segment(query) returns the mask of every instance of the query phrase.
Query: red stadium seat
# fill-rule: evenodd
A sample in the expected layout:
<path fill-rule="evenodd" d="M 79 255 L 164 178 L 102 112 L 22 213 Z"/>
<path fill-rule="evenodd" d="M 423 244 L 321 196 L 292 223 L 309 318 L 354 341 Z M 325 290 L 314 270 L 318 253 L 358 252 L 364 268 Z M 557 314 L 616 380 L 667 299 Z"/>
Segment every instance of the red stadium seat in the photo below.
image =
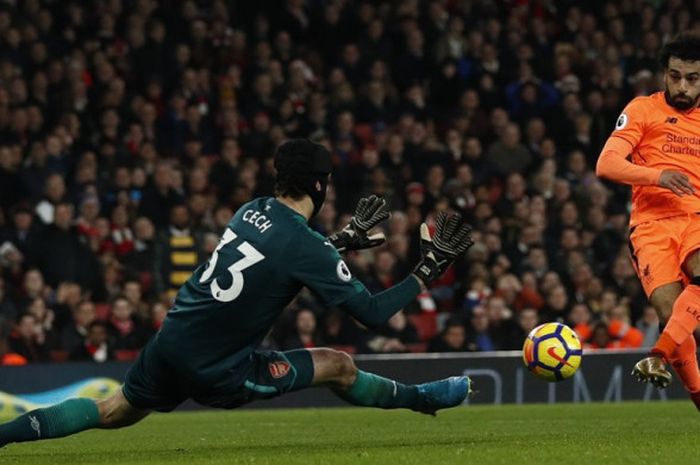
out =
<path fill-rule="evenodd" d="M 60 350 L 53 350 L 49 352 L 49 356 L 50 360 L 54 362 L 65 362 L 69 359 L 69 355 L 68 351 Z"/>
<path fill-rule="evenodd" d="M 423 313 L 408 316 L 409 321 L 415 326 L 421 341 L 427 341 L 435 335 L 437 334 L 437 327 L 436 312 L 421 312 Z"/>
<path fill-rule="evenodd" d="M 350 354 L 355 354 L 356 350 L 354 346 L 350 345 L 331 345 L 330 348 Z"/>
<path fill-rule="evenodd" d="M 108 320 L 110 315 L 111 309 L 110 305 L 105 303 L 100 304 L 95 304 L 95 316 L 97 320 L 104 321 Z"/>
<path fill-rule="evenodd" d="M 374 141 L 374 133 L 372 127 L 368 124 L 357 124 L 354 129 L 354 133 L 357 138 L 361 141 L 363 146 Z"/>
<path fill-rule="evenodd" d="M 115 359 L 118 361 L 134 361 L 138 356 L 141 350 L 116 350 L 115 353 Z"/>
<path fill-rule="evenodd" d="M 153 286 L 153 274 L 148 271 L 143 271 L 139 273 L 139 281 L 142 286 L 142 290 L 144 294 L 150 292 Z"/>
<path fill-rule="evenodd" d="M 427 343 L 421 342 L 423 343 L 418 343 L 406 344 L 406 347 L 410 353 L 423 353 L 427 351 Z"/>

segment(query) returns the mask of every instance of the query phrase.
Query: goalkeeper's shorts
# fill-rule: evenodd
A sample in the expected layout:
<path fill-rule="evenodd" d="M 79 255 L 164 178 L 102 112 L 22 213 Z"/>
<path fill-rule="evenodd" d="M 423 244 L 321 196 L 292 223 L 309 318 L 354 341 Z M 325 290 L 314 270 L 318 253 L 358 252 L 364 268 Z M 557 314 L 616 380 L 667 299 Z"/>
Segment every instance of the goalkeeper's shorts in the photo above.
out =
<path fill-rule="evenodd" d="M 173 365 L 159 353 L 152 338 L 141 352 L 137 360 L 127 372 L 122 390 L 127 400 L 135 408 L 169 412 L 189 398 L 203 405 L 218 408 L 232 409 L 257 399 L 265 399 L 310 386 L 314 375 L 313 363 L 310 351 L 302 349 L 284 352 L 272 351 L 256 351 L 235 367 L 223 373 L 219 380 L 210 385 L 202 386 L 190 379 L 185 379 Z"/>

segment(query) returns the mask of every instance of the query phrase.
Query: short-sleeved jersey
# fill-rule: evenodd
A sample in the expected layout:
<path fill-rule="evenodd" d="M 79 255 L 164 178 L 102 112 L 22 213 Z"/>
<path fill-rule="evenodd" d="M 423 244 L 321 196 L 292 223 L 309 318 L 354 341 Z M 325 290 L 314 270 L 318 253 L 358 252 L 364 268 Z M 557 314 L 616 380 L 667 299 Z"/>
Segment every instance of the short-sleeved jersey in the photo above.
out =
<path fill-rule="evenodd" d="M 693 186 L 700 190 L 700 109 L 696 108 L 686 112 L 682 112 L 668 105 L 662 91 L 648 96 L 635 98 L 628 104 L 619 117 L 610 137 L 619 137 L 632 145 L 631 161 L 638 165 L 664 170 L 668 169 L 680 171 L 688 175 Z M 631 225 L 662 218 L 692 213 L 700 212 L 700 197 L 696 195 L 678 196 L 669 190 L 656 186 L 632 186 L 632 202 Z"/>
<path fill-rule="evenodd" d="M 307 287 L 329 306 L 338 305 L 364 291 L 365 287 L 352 275 L 336 250 L 326 239 L 309 228 L 303 216 L 273 198 L 258 198 L 242 206 L 228 224 L 219 244 L 207 263 L 200 265 L 178 292 L 173 308 L 169 312 L 155 341 L 159 351 L 170 361 L 193 383 L 199 385 L 215 381 L 242 360 L 258 347 L 283 309 L 293 299 L 303 286 Z"/>

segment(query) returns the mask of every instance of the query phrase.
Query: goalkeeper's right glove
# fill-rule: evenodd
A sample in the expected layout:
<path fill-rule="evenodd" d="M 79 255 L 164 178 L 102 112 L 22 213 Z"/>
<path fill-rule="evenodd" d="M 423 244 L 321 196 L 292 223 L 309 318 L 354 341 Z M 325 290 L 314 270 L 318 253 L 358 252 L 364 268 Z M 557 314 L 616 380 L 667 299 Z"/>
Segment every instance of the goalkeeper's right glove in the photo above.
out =
<path fill-rule="evenodd" d="M 383 221 L 391 217 L 390 213 L 384 210 L 386 203 L 385 199 L 372 195 L 368 197 L 360 199 L 350 223 L 342 230 L 328 237 L 328 241 L 341 253 L 347 251 L 364 249 L 374 247 L 384 243 L 386 239 L 384 233 L 380 232 L 370 235 L 369 231 Z"/>
<path fill-rule="evenodd" d="M 443 211 L 437 216 L 435 235 L 431 237 L 427 225 L 422 223 L 420 229 L 421 238 L 420 249 L 422 258 L 412 273 L 426 286 L 440 277 L 454 261 L 468 249 L 474 243 L 470 235 L 471 228 L 461 221 L 461 216 L 457 213 L 448 218 L 447 213 Z"/>

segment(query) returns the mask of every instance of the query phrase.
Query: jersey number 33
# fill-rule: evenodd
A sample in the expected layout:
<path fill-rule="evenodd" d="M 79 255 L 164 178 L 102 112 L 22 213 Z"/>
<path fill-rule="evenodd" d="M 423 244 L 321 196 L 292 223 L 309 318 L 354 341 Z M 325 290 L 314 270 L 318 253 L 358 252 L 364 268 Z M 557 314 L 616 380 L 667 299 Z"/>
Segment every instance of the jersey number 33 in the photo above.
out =
<path fill-rule="evenodd" d="M 216 277 L 211 281 L 210 286 L 211 295 L 217 300 L 223 302 L 230 302 L 234 300 L 239 296 L 243 289 L 244 283 L 244 277 L 242 271 L 263 260 L 265 257 L 248 242 L 244 241 L 236 249 L 244 256 L 229 266 L 226 271 L 231 275 L 232 283 L 227 289 L 222 289 Z M 219 257 L 219 253 L 223 247 L 235 240 L 237 236 L 235 232 L 227 228 L 222 237 L 218 245 L 212 254 L 207 267 L 202 274 L 199 280 L 200 283 L 204 283 L 211 278 L 215 270 Z"/>

